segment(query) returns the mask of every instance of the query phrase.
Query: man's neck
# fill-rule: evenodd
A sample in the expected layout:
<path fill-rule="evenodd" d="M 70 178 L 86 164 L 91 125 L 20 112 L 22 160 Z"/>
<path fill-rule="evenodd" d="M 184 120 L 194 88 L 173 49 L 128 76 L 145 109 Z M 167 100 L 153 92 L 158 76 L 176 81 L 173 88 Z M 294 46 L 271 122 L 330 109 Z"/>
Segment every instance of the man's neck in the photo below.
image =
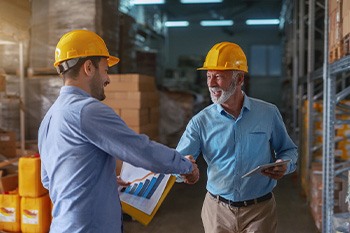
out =
<path fill-rule="evenodd" d="M 241 90 L 240 90 L 236 92 L 224 103 L 220 105 L 230 114 L 236 118 L 238 117 L 241 111 L 243 105 L 244 99 L 244 95 Z"/>
<path fill-rule="evenodd" d="M 81 89 L 90 94 L 91 94 L 91 91 L 89 86 L 88 86 L 87 82 L 83 82 L 78 79 L 76 80 L 71 79 L 67 79 L 64 84 L 66 86 L 72 86 L 77 87 Z"/>

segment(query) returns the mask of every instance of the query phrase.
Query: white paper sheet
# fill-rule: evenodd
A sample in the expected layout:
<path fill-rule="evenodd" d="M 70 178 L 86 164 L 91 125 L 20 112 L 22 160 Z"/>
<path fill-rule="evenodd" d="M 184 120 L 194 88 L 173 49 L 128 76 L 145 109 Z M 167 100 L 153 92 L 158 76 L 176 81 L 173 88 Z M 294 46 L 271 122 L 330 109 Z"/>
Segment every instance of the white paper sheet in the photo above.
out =
<path fill-rule="evenodd" d="M 132 183 L 128 188 L 124 189 L 121 186 L 119 189 L 120 200 L 140 210 L 149 215 L 151 214 L 159 200 L 163 192 L 170 177 L 170 175 L 160 174 L 156 174 L 142 168 L 138 168 L 131 165 L 125 162 L 123 162 L 122 170 L 120 175 L 123 180 Z"/>

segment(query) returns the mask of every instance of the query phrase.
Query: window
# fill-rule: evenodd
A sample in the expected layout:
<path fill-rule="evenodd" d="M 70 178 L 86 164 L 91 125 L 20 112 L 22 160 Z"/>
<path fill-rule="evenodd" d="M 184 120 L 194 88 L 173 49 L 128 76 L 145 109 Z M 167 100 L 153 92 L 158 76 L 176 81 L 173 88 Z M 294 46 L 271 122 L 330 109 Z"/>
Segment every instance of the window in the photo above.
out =
<path fill-rule="evenodd" d="M 281 64 L 282 60 L 281 53 L 281 46 L 277 45 L 255 45 L 251 47 L 251 54 L 250 64 L 248 64 L 249 69 L 249 73 L 252 75 L 259 76 L 280 76 L 281 74 Z"/>

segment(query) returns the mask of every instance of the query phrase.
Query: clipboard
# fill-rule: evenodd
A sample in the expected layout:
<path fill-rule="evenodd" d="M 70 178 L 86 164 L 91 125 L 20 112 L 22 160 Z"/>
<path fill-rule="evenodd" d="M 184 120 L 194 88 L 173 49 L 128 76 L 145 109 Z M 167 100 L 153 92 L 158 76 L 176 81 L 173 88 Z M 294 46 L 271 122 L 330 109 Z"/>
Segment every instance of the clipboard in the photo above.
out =
<path fill-rule="evenodd" d="M 279 161 L 281 162 L 270 163 L 262 165 L 257 166 L 257 167 L 243 175 L 241 178 L 244 178 L 252 175 L 256 173 L 260 173 L 262 170 L 272 167 L 286 164 L 290 162 L 292 160 L 288 159 L 290 160 Z"/>
<path fill-rule="evenodd" d="M 122 208 L 123 212 L 127 213 L 140 223 L 146 226 L 149 224 L 155 215 L 160 206 L 169 192 L 173 186 L 176 180 L 176 176 L 170 176 L 170 177 L 162 194 L 158 202 L 152 212 L 151 215 L 149 215 L 134 207 L 122 201 L 121 200 Z"/>

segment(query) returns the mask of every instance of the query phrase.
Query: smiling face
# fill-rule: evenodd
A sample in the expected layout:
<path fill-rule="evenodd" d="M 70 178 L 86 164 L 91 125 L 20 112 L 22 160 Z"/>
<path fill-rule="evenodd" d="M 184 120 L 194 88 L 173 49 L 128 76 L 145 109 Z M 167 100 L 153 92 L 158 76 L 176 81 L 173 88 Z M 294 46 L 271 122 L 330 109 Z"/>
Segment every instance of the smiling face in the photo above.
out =
<path fill-rule="evenodd" d="M 216 70 L 208 70 L 207 73 L 207 83 L 212 101 L 217 104 L 222 104 L 226 102 L 235 92 L 237 89 L 237 73 L 231 70 L 226 70 L 222 71 Z"/>
<path fill-rule="evenodd" d="M 104 87 L 108 85 L 110 82 L 110 80 L 107 71 L 108 73 L 108 65 L 107 60 L 106 58 L 102 58 L 94 75 L 91 80 L 90 84 L 91 96 L 101 101 L 105 99 L 106 97 L 104 91 Z"/>

